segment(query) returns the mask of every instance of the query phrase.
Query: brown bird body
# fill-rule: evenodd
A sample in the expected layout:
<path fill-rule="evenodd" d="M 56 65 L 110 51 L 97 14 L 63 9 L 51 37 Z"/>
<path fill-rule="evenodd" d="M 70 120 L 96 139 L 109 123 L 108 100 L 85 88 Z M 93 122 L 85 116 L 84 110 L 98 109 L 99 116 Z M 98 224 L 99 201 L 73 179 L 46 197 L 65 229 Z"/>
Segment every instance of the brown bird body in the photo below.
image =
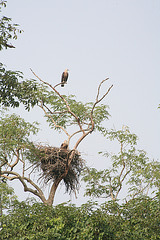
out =
<path fill-rule="evenodd" d="M 62 74 L 61 81 L 62 85 L 61 83 L 61 87 L 64 87 L 64 85 L 67 81 L 68 77 L 68 71 L 70 70 L 66 69 L 65 70 Z"/>
<path fill-rule="evenodd" d="M 61 147 L 59 148 L 64 149 L 68 149 L 68 142 L 65 140 L 61 145 Z"/>

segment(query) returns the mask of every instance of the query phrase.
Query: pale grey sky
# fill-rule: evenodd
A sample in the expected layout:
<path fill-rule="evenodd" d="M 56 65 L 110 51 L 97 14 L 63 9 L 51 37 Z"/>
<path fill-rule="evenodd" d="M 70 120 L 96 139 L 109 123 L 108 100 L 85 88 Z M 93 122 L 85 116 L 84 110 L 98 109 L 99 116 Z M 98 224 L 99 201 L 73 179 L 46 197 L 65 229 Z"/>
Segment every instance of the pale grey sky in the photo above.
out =
<path fill-rule="evenodd" d="M 14 23 L 19 23 L 24 32 L 15 43 L 16 48 L 1 52 L 0 60 L 10 69 L 23 71 L 26 78 L 34 78 L 29 69 L 30 67 L 44 80 L 54 84 L 60 81 L 62 71 L 66 68 L 70 68 L 70 74 L 68 83 L 64 89 L 60 89 L 63 94 L 72 94 L 76 95 L 78 100 L 86 101 L 94 101 L 98 85 L 104 78 L 109 77 L 110 81 L 104 86 L 103 91 L 113 83 L 114 87 L 102 104 L 110 105 L 110 114 L 113 116 L 103 125 L 109 128 L 115 126 L 116 130 L 120 128 L 124 125 L 128 125 L 132 132 L 136 133 L 140 139 L 139 143 L 139 147 L 147 151 L 151 158 L 160 159 L 160 112 L 157 108 L 160 101 L 160 16 L 160 0 L 83 0 L 79 1 L 71 0 L 60 0 L 32 1 L 10 0 L 7 7 L 2 14 L 12 18 Z M 97 152 L 108 148 L 108 142 L 98 134 L 94 133 L 80 145 L 79 150 L 86 154 L 84 156 L 90 165 L 103 168 L 107 165 L 106 160 L 97 157 Z M 54 145 L 58 145 L 63 141 L 63 137 L 56 135 L 45 125 L 45 121 L 41 120 L 43 124 L 41 133 L 38 140 L 42 140 L 47 141 Z M 42 115 L 39 110 L 35 110 L 30 113 L 23 113 L 26 119 L 31 121 L 40 120 Z M 62 200 L 61 193 L 57 192 L 55 204 Z M 64 194 L 64 201 L 68 199 Z M 21 110 L 16 111 L 21 113 Z"/>

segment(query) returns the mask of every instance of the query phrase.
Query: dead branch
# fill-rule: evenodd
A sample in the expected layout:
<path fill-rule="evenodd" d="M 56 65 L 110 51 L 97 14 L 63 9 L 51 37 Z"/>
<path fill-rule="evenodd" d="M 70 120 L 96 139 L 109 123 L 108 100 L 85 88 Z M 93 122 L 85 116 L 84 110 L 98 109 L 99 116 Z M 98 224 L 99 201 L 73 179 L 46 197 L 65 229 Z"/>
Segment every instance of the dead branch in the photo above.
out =
<path fill-rule="evenodd" d="M 100 84 L 99 85 L 97 93 L 96 101 L 98 101 L 98 99 L 100 91 L 101 86 L 105 81 L 109 80 L 109 78 L 105 78 L 107 79 L 102 80 Z"/>
<path fill-rule="evenodd" d="M 95 103 L 93 105 L 91 112 L 92 115 L 93 113 L 93 111 L 95 107 L 98 103 L 104 99 L 109 92 L 113 86 L 113 85 L 110 86 L 105 94 L 99 99 L 98 100 L 100 89 L 100 88 L 102 84 L 103 83 L 107 80 L 110 78 L 108 78 L 106 79 L 101 81 L 100 85 L 99 83 L 98 91 Z"/>
<path fill-rule="evenodd" d="M 60 85 L 63 83 L 58 83 L 58 84 L 55 85 L 54 88 Z M 64 83 L 63 84 L 67 84 L 67 82 L 62 82 Z"/>
<path fill-rule="evenodd" d="M 93 105 L 90 116 L 91 123 L 91 127 L 89 128 L 88 126 L 88 132 L 83 132 L 83 135 L 80 137 L 75 146 L 74 149 L 76 149 L 80 143 L 88 134 L 93 132 L 94 128 L 94 124 L 93 115 L 94 110 L 97 104 L 104 99 L 109 92 L 113 86 L 114 85 L 111 85 L 105 94 L 99 99 L 98 100 L 101 84 L 102 86 L 102 83 L 106 81 L 107 80 L 108 80 L 108 78 L 104 80 L 103 79 L 99 85 L 98 90 L 98 91 L 95 103 Z"/>

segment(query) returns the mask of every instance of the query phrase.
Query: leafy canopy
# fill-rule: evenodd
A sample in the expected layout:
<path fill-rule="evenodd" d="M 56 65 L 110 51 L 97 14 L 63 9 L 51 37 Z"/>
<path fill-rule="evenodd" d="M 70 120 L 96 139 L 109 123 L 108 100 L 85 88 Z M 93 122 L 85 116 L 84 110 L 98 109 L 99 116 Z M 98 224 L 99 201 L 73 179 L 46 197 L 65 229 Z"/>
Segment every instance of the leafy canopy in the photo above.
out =
<path fill-rule="evenodd" d="M 19 151 L 20 150 L 23 155 L 23 156 L 28 155 L 28 149 L 32 148 L 33 144 L 33 143 L 29 138 L 31 134 L 35 134 L 38 132 L 37 123 L 36 121 L 32 124 L 26 121 L 20 117 L 14 114 L 10 115 L 1 116 L 0 123 L 0 161 L 1 165 L 11 162 L 16 155 L 16 151 L 18 150 Z"/>
<path fill-rule="evenodd" d="M 26 240 L 29 239 L 49 239 L 70 240 L 75 239 L 106 240 L 106 239 L 113 240 L 115 239 L 119 240 L 123 239 L 128 240 L 138 240 L 159 239 L 160 237 L 159 227 L 160 211 L 160 206 L 158 197 L 153 199 L 149 198 L 137 198 L 124 204 L 120 205 L 115 201 L 110 201 L 99 206 L 93 202 L 88 202 L 80 207 L 76 207 L 73 205 L 60 204 L 55 207 L 50 207 L 34 202 L 21 202 L 15 201 L 8 215 L 1 217 L 2 224 L 0 234 L 0 239 L 13 239 L 17 240 L 22 239 Z"/>

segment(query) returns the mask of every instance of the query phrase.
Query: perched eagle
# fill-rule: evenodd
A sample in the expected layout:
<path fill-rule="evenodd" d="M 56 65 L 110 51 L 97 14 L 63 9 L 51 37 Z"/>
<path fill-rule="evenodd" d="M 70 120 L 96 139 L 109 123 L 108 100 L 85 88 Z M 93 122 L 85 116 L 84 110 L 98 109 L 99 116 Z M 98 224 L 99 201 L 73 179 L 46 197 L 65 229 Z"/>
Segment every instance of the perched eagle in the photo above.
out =
<path fill-rule="evenodd" d="M 61 145 L 61 147 L 59 148 L 64 149 L 68 149 L 68 143 L 66 139 Z"/>
<path fill-rule="evenodd" d="M 68 78 L 68 71 L 70 70 L 66 69 L 65 70 L 62 74 L 61 81 L 62 85 L 61 83 L 61 87 L 64 87 L 64 84 L 62 83 L 66 83 Z"/>

